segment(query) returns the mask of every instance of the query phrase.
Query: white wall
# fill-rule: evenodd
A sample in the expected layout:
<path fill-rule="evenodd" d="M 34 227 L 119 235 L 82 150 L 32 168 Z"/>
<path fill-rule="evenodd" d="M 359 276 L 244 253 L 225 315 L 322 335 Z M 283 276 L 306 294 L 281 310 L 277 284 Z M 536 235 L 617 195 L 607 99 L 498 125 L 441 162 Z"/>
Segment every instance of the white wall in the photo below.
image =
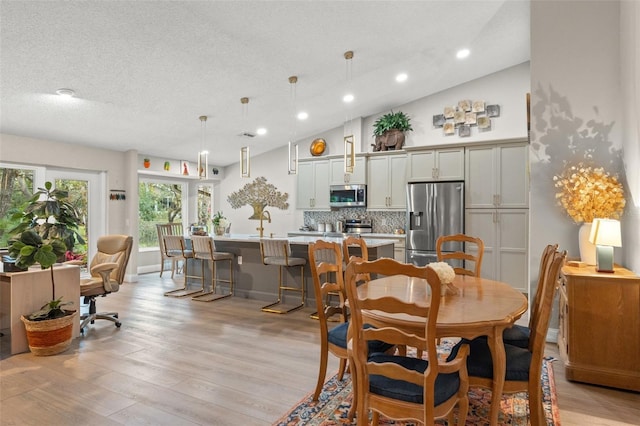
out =
<path fill-rule="evenodd" d="M 636 272 L 640 273 L 640 211 L 640 42 L 640 1 L 623 1 L 620 5 L 620 23 L 621 93 L 621 102 L 624 119 L 622 126 L 622 142 L 624 153 L 624 167 L 627 179 L 629 191 L 628 204 L 622 224 L 624 228 L 632 231 L 626 233 L 623 243 L 625 246 L 623 263 Z"/>
<path fill-rule="evenodd" d="M 417 100 L 411 103 L 392 108 L 395 111 L 400 110 L 411 116 L 411 123 L 414 130 L 406 133 L 405 146 L 429 146 L 443 144 L 462 143 L 467 144 L 486 141 L 509 139 L 522 139 L 527 137 L 526 118 L 526 95 L 530 90 L 530 77 L 529 62 L 521 64 Z M 460 138 L 456 135 L 445 136 L 441 128 L 433 128 L 433 116 L 443 113 L 444 107 L 456 105 L 459 100 L 483 100 L 488 104 L 498 104 L 501 109 L 500 117 L 492 118 L 492 131 L 478 132 L 477 128 L 472 128 L 471 137 Z M 384 111 L 378 114 L 363 119 L 365 146 L 369 147 L 367 152 L 371 151 L 370 144 L 374 143 L 375 139 L 372 135 L 373 124 L 379 116 L 390 111 Z"/>
<path fill-rule="evenodd" d="M 531 253 L 538 253 L 548 242 L 559 242 L 561 249 L 567 249 L 570 257 L 578 257 L 578 228 L 555 203 L 553 177 L 561 172 L 565 163 L 591 162 L 604 167 L 609 172 L 624 177 L 622 159 L 637 169 L 639 157 L 623 152 L 623 136 L 625 125 L 625 109 L 621 100 L 626 99 L 631 110 L 637 111 L 637 100 L 631 100 L 620 87 L 620 3 L 616 1 L 563 1 L 553 2 L 533 1 L 531 19 L 532 36 L 531 67 L 532 104 L 531 163 Z M 616 261 L 638 257 L 638 226 L 628 222 L 630 208 L 625 211 L 626 218 L 623 224 L 623 248 L 616 250 Z M 629 205 L 638 197 L 637 190 L 632 188 L 632 193 L 626 192 Z M 640 273 L 636 259 L 635 265 L 624 262 L 627 266 Z M 637 136 L 624 146 L 638 144 Z M 637 47 L 637 36 L 633 45 Z"/>

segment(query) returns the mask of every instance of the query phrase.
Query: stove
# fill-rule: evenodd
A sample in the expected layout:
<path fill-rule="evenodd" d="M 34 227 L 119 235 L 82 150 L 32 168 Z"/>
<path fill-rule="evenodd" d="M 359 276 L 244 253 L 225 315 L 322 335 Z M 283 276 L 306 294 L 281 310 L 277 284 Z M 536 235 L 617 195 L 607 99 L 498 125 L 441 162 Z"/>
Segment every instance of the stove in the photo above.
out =
<path fill-rule="evenodd" d="M 346 219 L 344 227 L 345 227 L 345 233 L 351 233 L 364 234 L 373 232 L 371 219 Z"/>

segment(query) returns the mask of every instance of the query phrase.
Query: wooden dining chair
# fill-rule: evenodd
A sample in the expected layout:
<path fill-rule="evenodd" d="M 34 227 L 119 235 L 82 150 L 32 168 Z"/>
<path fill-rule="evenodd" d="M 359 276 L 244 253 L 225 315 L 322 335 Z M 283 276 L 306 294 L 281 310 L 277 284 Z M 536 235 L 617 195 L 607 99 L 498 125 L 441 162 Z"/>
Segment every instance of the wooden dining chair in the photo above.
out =
<path fill-rule="evenodd" d="M 479 238 L 463 234 L 455 234 L 453 235 L 441 236 L 437 239 L 436 244 L 437 259 L 441 262 L 454 261 L 461 261 L 463 266 L 458 266 L 452 265 L 456 274 L 480 277 L 481 273 L 482 260 L 484 251 L 484 242 Z M 464 251 L 458 250 L 447 250 L 452 243 L 464 243 Z M 468 267 L 469 261 L 473 263 L 473 270 Z"/>
<path fill-rule="evenodd" d="M 181 297 L 204 292 L 204 276 L 199 276 L 189 275 L 189 270 L 188 259 L 193 259 L 193 251 L 186 248 L 186 242 L 184 236 L 180 235 L 165 235 L 164 238 L 165 253 L 168 258 L 172 258 L 177 261 L 182 261 L 184 265 L 184 286 L 181 288 L 165 292 L 164 295 L 174 297 Z M 201 281 L 202 285 L 201 289 L 188 289 L 188 281 L 190 277 Z"/>
<path fill-rule="evenodd" d="M 356 256 L 365 261 L 369 260 L 368 252 L 368 248 L 366 242 L 363 238 L 359 237 L 352 236 L 348 236 L 343 239 L 343 255 L 345 262 L 349 261 L 351 256 Z"/>
<path fill-rule="evenodd" d="M 546 246 L 542 253 L 539 268 L 539 272 L 535 296 L 530 309 L 529 322 L 528 326 L 515 324 L 510 328 L 505 329 L 503 333 L 503 339 L 504 343 L 524 348 L 530 348 L 530 338 L 531 330 L 536 321 L 542 298 L 543 291 L 542 290 L 544 277 L 548 272 L 553 260 L 553 255 L 557 250 L 558 244 L 550 245 Z"/>
<path fill-rule="evenodd" d="M 156 224 L 159 245 L 161 258 L 161 267 L 160 276 L 161 278 L 165 268 L 165 264 L 167 261 L 171 262 L 171 278 L 173 278 L 175 273 L 178 269 L 179 264 L 175 257 L 171 257 L 167 256 L 164 245 L 164 236 L 169 235 L 183 235 L 184 231 L 181 223 L 166 223 L 164 224 Z"/>
<path fill-rule="evenodd" d="M 566 260 L 566 251 L 561 253 L 556 251 L 552 255 L 550 267 L 546 272 L 540 290 L 541 294 L 537 312 L 531 328 L 531 333 L 529 347 L 525 348 L 505 344 L 506 362 L 505 384 L 502 393 L 528 392 L 530 417 L 531 425 L 540 425 L 545 424 L 542 400 L 541 380 L 542 366 L 547 332 L 560 271 Z M 469 345 L 470 353 L 467 359 L 467 365 L 470 386 L 476 386 L 491 389 L 493 385 L 493 371 L 492 358 L 487 339 L 475 339 L 471 341 L 462 341 L 452 349 L 449 359 L 455 357 L 460 346 L 464 342 Z"/>
<path fill-rule="evenodd" d="M 345 305 L 346 296 L 344 288 L 343 275 L 343 263 L 341 247 L 338 243 L 319 240 L 309 244 L 308 248 L 310 269 L 313 280 L 315 297 L 317 310 L 316 315 L 320 325 L 321 353 L 317 385 L 312 400 L 317 401 L 325 381 L 328 358 L 328 354 L 331 353 L 340 359 L 338 379 L 342 380 L 345 372 L 348 358 L 346 342 L 348 324 L 347 309 Z M 337 300 L 335 304 L 328 304 L 329 294 L 337 294 Z M 337 321 L 331 329 L 329 321 Z"/>
<path fill-rule="evenodd" d="M 458 425 L 465 425 L 468 407 L 468 380 L 465 360 L 469 349 L 463 344 L 453 360 L 446 362 L 438 360 L 436 345 L 436 323 L 441 300 L 441 284 L 437 274 L 431 267 L 418 267 L 414 265 L 401 263 L 393 259 L 383 258 L 369 262 L 350 261 L 344 278 L 351 315 L 351 327 L 350 334 L 352 341 L 349 347 L 350 358 L 354 359 L 356 369 L 354 389 L 357 400 L 357 425 L 368 425 L 368 411 L 373 410 L 373 424 L 377 424 L 380 415 L 393 419 L 414 420 L 427 425 L 434 425 L 434 419 L 447 418 L 449 424 L 453 424 L 453 409 L 458 406 Z M 415 302 L 404 302 L 389 296 L 370 297 L 367 293 L 358 291 L 357 277 L 364 274 L 379 276 L 402 275 L 426 280 L 429 287 L 430 303 L 426 307 Z M 421 337 L 395 327 L 368 328 L 364 325 L 362 310 L 406 314 L 425 318 L 425 335 Z M 427 359 L 392 354 L 378 353 L 367 354 L 367 341 L 378 340 L 393 344 L 420 348 L 426 352 Z"/>

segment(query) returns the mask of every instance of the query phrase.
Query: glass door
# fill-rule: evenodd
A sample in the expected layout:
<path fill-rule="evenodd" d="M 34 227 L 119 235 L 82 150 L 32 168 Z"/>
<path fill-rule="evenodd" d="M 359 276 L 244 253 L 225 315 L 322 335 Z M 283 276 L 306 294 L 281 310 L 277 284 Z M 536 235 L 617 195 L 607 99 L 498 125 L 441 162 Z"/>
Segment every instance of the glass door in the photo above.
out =
<path fill-rule="evenodd" d="M 84 245 L 76 244 L 73 254 L 84 254 L 87 262 L 95 256 L 97 238 L 106 232 L 106 209 L 104 184 L 100 184 L 104 181 L 104 174 L 78 171 L 70 171 L 49 169 L 46 173 L 46 180 L 52 182 L 55 188 L 66 189 L 69 193 L 70 202 L 78 209 L 82 222 L 79 232 L 85 241 Z"/>

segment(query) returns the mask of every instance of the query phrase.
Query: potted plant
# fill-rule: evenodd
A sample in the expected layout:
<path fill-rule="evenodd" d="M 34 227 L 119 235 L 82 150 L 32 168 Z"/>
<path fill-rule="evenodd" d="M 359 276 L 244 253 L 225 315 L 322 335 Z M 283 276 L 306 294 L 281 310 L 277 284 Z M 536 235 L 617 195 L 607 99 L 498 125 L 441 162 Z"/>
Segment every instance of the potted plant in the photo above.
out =
<path fill-rule="evenodd" d="M 224 217 L 221 211 L 218 211 L 214 216 L 212 220 L 213 228 L 215 235 L 221 236 L 225 233 L 227 228 L 230 224 L 228 220 Z"/>
<path fill-rule="evenodd" d="M 410 121 L 410 117 L 401 111 L 396 112 L 392 112 L 382 115 L 374 124 L 374 129 L 373 133 L 376 142 L 373 146 L 375 151 L 385 151 L 391 149 L 400 150 L 405 142 L 405 136 L 404 132 L 413 130 Z"/>
<path fill-rule="evenodd" d="M 67 201 L 68 197 L 67 191 L 57 189 L 53 190 L 51 182 L 46 182 L 44 188 L 40 188 L 29 201 L 23 212 L 19 213 L 20 223 L 10 231 L 14 235 L 9 242 L 9 254 L 15 258 L 16 267 L 26 269 L 38 263 L 42 269 L 50 269 L 52 292 L 52 299 L 35 312 L 21 318 L 25 325 L 30 349 L 36 355 L 52 355 L 66 350 L 71 342 L 73 325 L 77 315 L 77 311 L 66 310 L 66 306 L 73 304 L 73 301 L 62 302 L 62 298 L 56 298 L 54 271 L 53 265 L 60 260 L 64 260 L 65 253 L 72 252 L 75 242 L 85 243 L 77 231 L 81 221 L 77 209 Z"/>

